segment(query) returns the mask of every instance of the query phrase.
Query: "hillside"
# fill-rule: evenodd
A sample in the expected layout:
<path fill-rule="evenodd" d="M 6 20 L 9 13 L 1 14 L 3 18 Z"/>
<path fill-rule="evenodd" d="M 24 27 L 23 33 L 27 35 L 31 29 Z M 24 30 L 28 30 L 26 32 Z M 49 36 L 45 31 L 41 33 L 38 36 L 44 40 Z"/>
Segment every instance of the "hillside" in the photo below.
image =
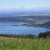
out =
<path fill-rule="evenodd" d="M 50 27 L 50 21 L 49 21 L 45 23 L 40 25 L 40 26 L 49 27 Z"/>
<path fill-rule="evenodd" d="M 8 22 L 6 21 L 12 22 L 10 21 L 14 22 L 13 21 L 17 22 L 21 21 L 19 22 L 23 21 L 21 22 L 25 22 L 29 23 L 24 25 L 38 26 L 46 26 L 50 25 L 49 22 L 50 24 L 49 20 L 50 22 L 50 11 L 45 10 L 47 11 L 44 10 L 43 12 L 43 10 L 39 11 L 41 10 L 36 11 L 32 10 L 26 10 L 28 11 L 24 10 L 26 11 L 22 10 L 20 10 L 16 11 L 18 10 L 14 11 L 5 11 L 7 10 L 0 12 L 0 22 L 5 22 L 3 21 Z"/>

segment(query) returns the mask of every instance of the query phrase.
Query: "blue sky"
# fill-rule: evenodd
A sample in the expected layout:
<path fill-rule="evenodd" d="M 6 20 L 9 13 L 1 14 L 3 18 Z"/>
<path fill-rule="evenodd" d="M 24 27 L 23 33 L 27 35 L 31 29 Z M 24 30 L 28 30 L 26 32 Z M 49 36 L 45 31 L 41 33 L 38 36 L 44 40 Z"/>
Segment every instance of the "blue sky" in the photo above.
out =
<path fill-rule="evenodd" d="M 39 8 L 48 8 L 46 9 L 50 8 L 50 0 L 0 0 L 0 9 L 17 9 L 24 8 L 29 9 L 34 8 L 38 9 Z"/>

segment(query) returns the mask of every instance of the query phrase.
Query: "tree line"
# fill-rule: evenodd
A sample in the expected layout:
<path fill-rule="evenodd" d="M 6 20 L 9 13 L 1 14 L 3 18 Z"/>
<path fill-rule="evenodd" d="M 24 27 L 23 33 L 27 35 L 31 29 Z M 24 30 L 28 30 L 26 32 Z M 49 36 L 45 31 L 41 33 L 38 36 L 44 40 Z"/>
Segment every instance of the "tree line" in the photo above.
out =
<path fill-rule="evenodd" d="M 7 37 L 18 38 L 33 38 L 31 39 L 36 38 L 45 38 L 50 37 L 50 31 L 46 31 L 48 32 L 42 32 L 37 35 L 39 36 L 30 34 L 26 35 L 22 35 L 10 34 L 0 34 L 0 37 Z"/>

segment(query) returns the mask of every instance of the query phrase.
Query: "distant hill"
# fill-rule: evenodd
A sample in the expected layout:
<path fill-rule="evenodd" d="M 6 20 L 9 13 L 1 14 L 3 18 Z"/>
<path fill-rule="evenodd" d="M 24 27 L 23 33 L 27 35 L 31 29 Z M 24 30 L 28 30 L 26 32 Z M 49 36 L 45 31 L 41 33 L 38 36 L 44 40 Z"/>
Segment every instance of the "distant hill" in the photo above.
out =
<path fill-rule="evenodd" d="M 50 21 L 47 22 L 42 25 L 49 26 L 50 26 Z"/>
<path fill-rule="evenodd" d="M 6 16 L 50 16 L 50 9 L 46 10 L 48 9 L 42 9 L 44 10 L 40 9 L 38 10 L 32 9 L 26 10 L 28 9 L 21 9 L 13 10 L 9 9 L 11 10 L 7 9 L 9 10 L 6 9 L 4 10 L 0 10 L 0 17 L 3 16 L 3 17 Z"/>
<path fill-rule="evenodd" d="M 50 11 L 48 10 L 32 10 L 34 9 L 28 10 L 23 10 L 25 9 L 21 10 L 17 9 L 19 10 L 7 10 L 1 11 L 0 9 L 0 21 L 18 21 L 29 22 L 33 22 L 30 24 L 35 25 L 36 24 L 36 26 L 45 26 L 50 26 Z M 47 21 L 45 24 L 45 22 L 42 24 L 40 24 L 40 22 L 41 21 Z M 34 22 L 39 21 L 38 23 L 39 23 L 38 25 L 36 23 Z"/>
<path fill-rule="evenodd" d="M 50 10 L 44 10 L 46 9 L 42 10 L 36 10 L 32 9 L 28 10 L 24 9 L 19 9 L 17 10 L 0 10 L 0 19 L 1 21 L 1 17 L 6 17 L 4 18 L 8 17 L 7 20 L 9 18 L 12 20 L 14 18 L 11 19 L 12 18 L 10 17 L 14 17 L 15 21 L 18 17 L 18 19 L 24 20 L 22 19 L 26 20 L 24 19 L 28 20 L 28 17 L 30 20 L 30 18 L 34 20 L 50 20 Z M 16 19 L 15 19 L 15 18 L 16 18 Z M 6 20 L 6 19 L 5 19 L 5 20 Z"/>
<path fill-rule="evenodd" d="M 50 21 L 49 21 L 45 23 L 38 26 L 50 27 Z"/>
<path fill-rule="evenodd" d="M 41 21 L 46 20 L 50 21 L 50 16 L 14 16 L 12 17 L 11 15 L 6 17 L 4 16 L 5 17 L 0 17 L 0 21 L 8 21 L 6 20 L 11 21 L 34 21 L 43 20 Z"/>

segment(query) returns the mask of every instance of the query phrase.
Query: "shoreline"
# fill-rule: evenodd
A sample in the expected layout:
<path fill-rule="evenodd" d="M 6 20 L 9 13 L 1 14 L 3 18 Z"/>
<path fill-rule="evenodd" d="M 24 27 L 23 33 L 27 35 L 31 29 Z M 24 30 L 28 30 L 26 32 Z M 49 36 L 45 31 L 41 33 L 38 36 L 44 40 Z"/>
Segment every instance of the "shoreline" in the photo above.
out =
<path fill-rule="evenodd" d="M 50 28 L 50 26 L 41 26 L 29 25 L 25 25 L 21 24 L 23 25 L 13 24 L 7 24 L 1 25 L 0 23 L 0 26 L 18 26 L 16 27 L 21 26 L 25 26 L 36 27 L 41 27 L 46 28 Z"/>

